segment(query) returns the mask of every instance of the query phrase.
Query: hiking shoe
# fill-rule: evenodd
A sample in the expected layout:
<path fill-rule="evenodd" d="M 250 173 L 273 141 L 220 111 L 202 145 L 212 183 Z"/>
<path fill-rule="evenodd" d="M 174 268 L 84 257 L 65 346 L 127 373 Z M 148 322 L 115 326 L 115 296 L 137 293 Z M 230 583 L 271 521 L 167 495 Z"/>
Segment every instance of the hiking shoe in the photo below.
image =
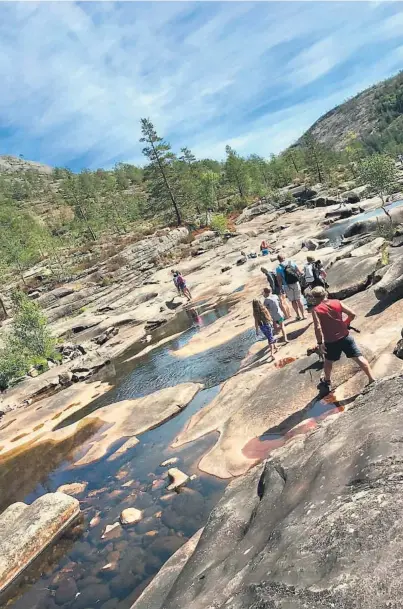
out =
<path fill-rule="evenodd" d="M 321 379 L 317 386 L 318 391 L 319 390 L 321 397 L 324 397 L 330 393 L 331 393 L 331 382 L 324 379 Z"/>

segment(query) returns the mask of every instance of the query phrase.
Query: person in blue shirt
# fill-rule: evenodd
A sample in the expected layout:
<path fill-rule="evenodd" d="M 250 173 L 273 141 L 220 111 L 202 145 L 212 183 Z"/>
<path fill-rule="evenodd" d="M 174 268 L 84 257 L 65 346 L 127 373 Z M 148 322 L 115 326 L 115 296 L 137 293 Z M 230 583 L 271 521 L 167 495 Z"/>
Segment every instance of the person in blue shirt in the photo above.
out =
<path fill-rule="evenodd" d="M 290 301 L 297 316 L 295 321 L 299 321 L 302 319 L 306 319 L 304 307 L 302 300 L 302 295 L 300 282 L 299 280 L 302 274 L 295 262 L 288 260 L 280 253 L 278 257 L 279 264 L 276 269 L 277 280 L 282 290 Z"/>

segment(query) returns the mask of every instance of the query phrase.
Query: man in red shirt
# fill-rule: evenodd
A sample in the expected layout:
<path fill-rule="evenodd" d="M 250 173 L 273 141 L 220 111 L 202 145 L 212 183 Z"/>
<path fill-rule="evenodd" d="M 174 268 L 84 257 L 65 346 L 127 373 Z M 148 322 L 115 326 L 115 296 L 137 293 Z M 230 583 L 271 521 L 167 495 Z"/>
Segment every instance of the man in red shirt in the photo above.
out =
<path fill-rule="evenodd" d="M 375 381 L 372 370 L 369 363 L 363 356 L 354 339 L 349 333 L 349 325 L 356 316 L 354 312 L 344 304 L 338 300 L 328 299 L 326 291 L 323 287 L 315 287 L 311 292 L 310 297 L 313 301 L 314 305 L 312 312 L 314 323 L 315 332 L 319 348 L 325 358 L 324 365 L 324 378 L 322 382 L 323 388 L 328 394 L 331 390 L 331 374 L 334 361 L 338 361 L 343 353 L 349 358 L 352 358 L 365 373 L 368 377 L 370 383 Z"/>

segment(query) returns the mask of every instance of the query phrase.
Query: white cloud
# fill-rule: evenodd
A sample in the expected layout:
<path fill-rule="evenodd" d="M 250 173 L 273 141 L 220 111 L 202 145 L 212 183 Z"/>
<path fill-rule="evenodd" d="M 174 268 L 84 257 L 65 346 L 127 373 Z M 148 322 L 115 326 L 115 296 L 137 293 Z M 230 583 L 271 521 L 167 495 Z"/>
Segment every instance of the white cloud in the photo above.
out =
<path fill-rule="evenodd" d="M 38 3 L 0 3 L 0 72 L 3 84 L 0 105 L 2 151 L 26 156 L 54 164 L 85 164 L 94 167 L 128 159 L 142 161 L 139 141 L 139 118 L 146 116 L 154 121 L 158 130 L 177 147 L 188 145 L 201 155 L 222 158 L 226 142 L 245 153 L 256 152 L 267 155 L 288 145 L 322 113 L 376 79 L 385 77 L 397 68 L 403 52 L 395 40 L 403 14 L 395 7 L 361 3 L 191 3 L 187 2 L 141 3 L 84 3 L 58 2 Z M 358 56 L 361 65 L 354 68 Z M 376 59 L 370 56 L 376 50 Z"/>

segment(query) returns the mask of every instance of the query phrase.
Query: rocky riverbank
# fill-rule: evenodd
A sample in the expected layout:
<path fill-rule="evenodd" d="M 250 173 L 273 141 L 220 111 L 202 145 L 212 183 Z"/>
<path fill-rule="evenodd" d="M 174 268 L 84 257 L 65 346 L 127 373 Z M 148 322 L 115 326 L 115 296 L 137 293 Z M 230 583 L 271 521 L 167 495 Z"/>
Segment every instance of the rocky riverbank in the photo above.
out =
<path fill-rule="evenodd" d="M 275 254 L 279 251 L 303 264 L 309 247 L 327 268 L 331 294 L 345 300 L 358 314 L 354 324 L 361 331 L 357 338 L 379 378 L 401 373 L 402 363 L 392 352 L 400 336 L 403 305 L 399 299 L 403 278 L 400 247 L 375 233 L 354 235 L 337 247 L 324 240 L 329 212 L 337 212 L 338 205 L 312 208 L 297 204 L 291 208 L 246 215 L 228 240 L 211 234 L 192 247 L 193 254 L 179 263 L 194 296 L 193 304 L 185 306 L 175 291 L 168 267 L 127 271 L 134 258 L 127 261 L 115 284 L 107 288 L 81 285 L 72 294 L 70 285 L 39 297 L 47 312 L 54 332 L 64 340 L 64 363 L 35 378 L 29 378 L 2 396 L 0 434 L 0 477 L 2 508 L 31 494 L 38 484 L 66 461 L 81 477 L 65 481 L 83 484 L 78 491 L 66 485 L 60 490 L 76 496 L 86 512 L 81 544 L 87 544 L 85 555 L 94 566 L 90 576 L 73 569 L 76 597 L 70 594 L 68 604 L 56 601 L 56 606 L 86 609 L 93 603 L 105 609 L 126 609 L 138 597 L 154 570 L 149 562 L 146 573 L 128 572 L 132 548 L 146 558 L 152 540 L 156 565 L 159 546 L 171 549 L 163 551 L 164 561 L 205 522 L 206 510 L 200 509 L 202 486 L 182 486 L 182 492 L 171 494 L 166 488 L 181 476 L 155 475 L 150 462 L 150 488 L 139 488 L 126 469 L 147 433 L 175 416 L 183 417 L 183 424 L 170 439 L 169 459 L 184 450 L 188 456 L 185 478 L 204 472 L 226 481 L 235 478 L 218 507 L 213 512 L 198 544 L 189 541 L 161 572 L 135 607 L 197 607 L 218 606 L 248 607 L 276 591 L 279 607 L 292 602 L 291 587 L 297 603 L 309 599 L 319 557 L 308 567 L 296 565 L 303 533 L 316 525 L 299 506 L 320 505 L 319 519 L 326 519 L 337 507 L 344 513 L 334 495 L 347 493 L 353 456 L 363 449 L 362 468 L 372 446 L 371 430 L 365 426 L 368 441 L 349 432 L 363 424 L 360 414 L 378 408 L 370 396 L 398 394 L 399 377 L 381 382 L 361 397 L 366 381 L 346 359 L 335 368 L 335 391 L 328 403 L 318 400 L 316 385 L 321 372 L 315 357 L 305 354 L 315 341 L 311 320 L 287 323 L 290 344 L 281 346 L 275 362 L 270 362 L 263 342 L 254 342 L 251 302 L 267 284 L 259 266 L 275 267 Z M 120 375 L 109 374 L 106 364 L 136 371 L 146 352 L 155 366 L 162 347 L 173 370 L 189 369 L 185 376 L 168 376 L 155 386 L 153 377 L 144 376 L 144 389 L 134 397 L 119 390 Z M 229 370 L 212 396 L 187 416 L 187 411 L 203 392 L 203 376 L 192 368 L 198 360 L 213 368 Z M 135 529 L 124 531 L 114 502 L 124 496 L 126 509 L 146 511 L 151 523 L 135 523 Z M 95 491 L 92 467 L 108 470 L 117 463 L 113 485 Z M 251 258 L 239 264 L 240 252 L 257 252 L 263 236 L 272 244 L 272 256 Z M 345 577 L 337 546 L 323 577 Z M 306 556 L 315 555 L 314 541 L 321 548 L 330 534 L 327 524 L 310 541 Z M 65 580 L 59 573 L 45 582 L 60 600 Z M 166 342 L 192 326 L 194 319 L 197 329 L 173 347 Z M 200 510 L 198 520 L 183 535 L 183 524 L 194 509 Z M 160 235 L 167 249 L 184 238 L 184 232 L 174 236 Z M 41 609 L 55 609 L 54 593 L 41 596 Z M 110 512 L 96 498 L 110 494 L 115 506 Z M 321 600 L 330 607 L 335 600 L 331 583 Z M 378 204 L 377 199 L 359 202 L 364 210 L 373 210 Z M 225 312 L 204 325 L 210 314 L 225 305 Z M 125 574 L 124 596 L 117 591 L 121 572 Z M 315 483 L 322 466 L 326 479 L 322 488 Z M 192 459 L 192 450 L 207 439 L 206 447 Z M 98 551 L 94 536 L 104 534 L 110 528 Z M 330 424 L 319 420 L 332 413 L 340 415 Z M 387 420 L 376 426 L 378 434 L 386 433 Z M 334 481 L 330 475 L 332 459 L 339 474 Z M 169 502 L 180 501 L 180 518 Z M 119 399 L 101 402 L 116 390 Z M 65 316 L 73 303 L 79 313 Z M 174 325 L 183 313 L 187 325 Z M 113 564 L 110 576 L 104 566 Z M 272 457 L 273 448 L 283 445 Z"/>

